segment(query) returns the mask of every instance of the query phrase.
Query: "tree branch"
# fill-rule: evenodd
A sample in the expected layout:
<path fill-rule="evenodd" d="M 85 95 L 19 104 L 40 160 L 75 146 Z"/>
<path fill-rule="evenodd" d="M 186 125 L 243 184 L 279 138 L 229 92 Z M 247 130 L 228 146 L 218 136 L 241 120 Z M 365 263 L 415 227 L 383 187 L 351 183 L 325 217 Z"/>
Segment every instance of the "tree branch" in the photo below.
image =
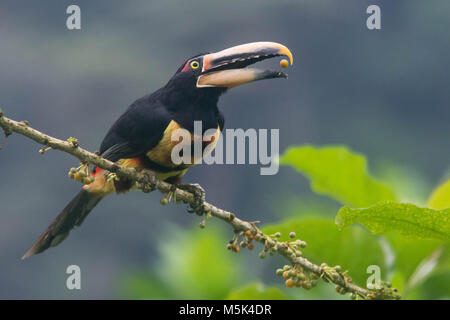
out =
<path fill-rule="evenodd" d="M 44 145 L 46 149 L 41 149 L 41 153 L 50 148 L 68 153 L 79 159 L 82 164 L 92 164 L 122 177 L 135 181 L 142 191 L 147 192 L 156 189 L 164 193 L 172 192 L 175 198 L 191 206 L 192 211 L 207 218 L 212 216 L 225 222 L 233 227 L 235 235 L 227 247 L 235 252 L 239 252 L 238 239 L 243 239 L 240 245 L 253 249 L 252 240 L 263 244 L 265 250 L 259 255 L 262 259 L 267 251 L 272 255 L 277 253 L 284 257 L 290 264 L 276 272 L 287 279 L 285 284 L 289 287 L 295 285 L 310 289 L 320 277 L 323 281 L 336 284 L 336 291 L 342 294 L 351 293 L 353 298 L 374 299 L 400 299 L 395 289 L 391 289 L 389 283 L 384 283 L 377 289 L 366 289 L 353 284 L 347 273 L 342 271 L 340 266 L 330 267 L 324 263 L 319 266 L 302 257 L 302 253 L 298 248 L 307 245 L 301 240 L 281 242 L 277 240 L 278 235 L 266 235 L 252 222 L 245 221 L 238 218 L 232 213 L 216 207 L 205 201 L 199 206 L 195 194 L 179 189 L 168 183 L 157 179 L 152 171 L 146 170 L 138 170 L 124 167 L 103 158 L 80 147 L 77 140 L 72 137 L 65 141 L 50 136 L 30 127 L 27 121 L 18 122 L 4 116 L 0 108 L 0 127 L 5 131 L 5 138 L 14 132 L 26 136 L 39 144 Z"/>

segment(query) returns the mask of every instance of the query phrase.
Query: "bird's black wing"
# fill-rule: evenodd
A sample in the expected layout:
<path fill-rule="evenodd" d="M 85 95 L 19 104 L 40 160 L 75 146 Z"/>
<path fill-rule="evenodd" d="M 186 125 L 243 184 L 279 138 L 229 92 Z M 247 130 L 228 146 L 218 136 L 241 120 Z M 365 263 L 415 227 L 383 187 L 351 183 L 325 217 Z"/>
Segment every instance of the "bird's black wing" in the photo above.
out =
<path fill-rule="evenodd" d="M 120 159 L 133 158 L 141 156 L 157 145 L 163 136 L 165 130 L 171 120 L 168 112 L 162 103 L 152 95 L 137 100 L 126 111 L 113 125 L 108 132 L 103 141 L 100 148 L 100 154 L 105 158 L 112 161 L 117 161 Z"/>

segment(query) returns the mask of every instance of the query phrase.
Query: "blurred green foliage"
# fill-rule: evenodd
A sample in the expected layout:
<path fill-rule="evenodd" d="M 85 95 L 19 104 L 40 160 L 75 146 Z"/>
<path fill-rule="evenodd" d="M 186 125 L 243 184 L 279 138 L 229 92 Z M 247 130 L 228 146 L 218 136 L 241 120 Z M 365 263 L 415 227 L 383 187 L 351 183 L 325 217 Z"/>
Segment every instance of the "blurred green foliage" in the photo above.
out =
<path fill-rule="evenodd" d="M 130 274 L 124 281 L 124 292 L 126 297 L 136 299 L 223 299 L 236 287 L 241 285 L 244 278 L 242 261 L 239 255 L 231 254 L 225 249 L 226 237 L 220 227 L 208 225 L 208 231 L 197 230 L 183 231 L 173 227 L 169 229 L 164 233 L 171 236 L 161 239 L 160 258 L 151 269 L 149 274 L 142 271 Z"/>
<path fill-rule="evenodd" d="M 246 286 L 242 288 L 239 288 L 231 292 L 227 297 L 227 299 L 232 300 L 284 300 L 289 299 L 289 296 L 282 292 L 279 288 L 273 287 L 267 287 L 259 283 L 254 283 Z"/>
<path fill-rule="evenodd" d="M 304 256 L 316 264 L 341 265 L 359 286 L 365 286 L 368 277 L 367 266 L 379 265 L 383 280 L 390 280 L 405 299 L 440 299 L 449 298 L 450 286 L 450 256 L 448 245 L 450 230 L 450 182 L 446 182 L 437 188 L 429 198 L 429 208 L 423 208 L 414 203 L 395 202 L 393 185 L 405 190 L 398 179 L 395 184 L 385 183 L 374 178 L 369 174 L 365 157 L 341 146 L 330 146 L 318 148 L 311 146 L 289 148 L 281 158 L 280 164 L 290 166 L 310 179 L 313 191 L 338 201 L 343 206 L 334 219 L 335 212 L 329 212 L 333 206 L 327 204 L 323 197 L 315 206 L 310 197 L 298 195 L 282 215 L 284 221 L 264 226 L 261 230 L 267 234 L 281 233 L 280 241 L 287 240 L 290 232 L 295 232 L 298 238 L 308 243 L 303 252 Z M 155 262 L 149 272 L 133 272 L 123 280 L 123 295 L 128 298 L 173 299 L 315 299 L 343 298 L 337 294 L 331 295 L 331 285 L 323 283 L 309 292 L 298 289 L 286 289 L 281 281 L 268 285 L 274 277 L 274 270 L 270 271 L 271 276 L 264 273 L 256 266 L 242 260 L 243 253 L 233 254 L 224 249 L 228 237 L 219 227 L 209 226 L 206 230 L 174 230 L 165 233 L 173 235 L 160 243 L 160 261 Z M 314 209 L 314 216 L 306 208 Z M 272 259 L 277 263 L 282 264 L 281 260 Z"/>

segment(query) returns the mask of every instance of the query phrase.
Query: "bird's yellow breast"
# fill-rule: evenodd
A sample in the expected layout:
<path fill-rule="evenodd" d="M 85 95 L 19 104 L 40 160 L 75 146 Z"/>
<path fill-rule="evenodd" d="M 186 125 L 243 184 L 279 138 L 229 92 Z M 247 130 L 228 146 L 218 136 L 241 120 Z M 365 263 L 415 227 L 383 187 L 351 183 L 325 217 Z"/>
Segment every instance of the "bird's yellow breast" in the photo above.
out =
<path fill-rule="evenodd" d="M 178 167 L 179 165 L 172 162 L 172 152 L 174 147 L 180 144 L 180 147 L 191 148 L 191 160 L 189 164 L 184 164 L 185 168 L 193 166 L 195 162 L 202 159 L 195 159 L 194 156 L 193 147 L 194 143 L 198 143 L 202 144 L 202 153 L 201 158 L 211 152 L 215 147 L 218 141 L 220 134 L 220 128 L 219 126 L 214 134 L 210 135 L 198 135 L 190 134 L 190 139 L 184 139 L 180 137 L 180 139 L 173 139 L 175 131 L 183 128 L 175 121 L 173 119 L 165 130 L 162 138 L 158 144 L 147 153 L 147 157 L 154 162 L 167 167 Z"/>

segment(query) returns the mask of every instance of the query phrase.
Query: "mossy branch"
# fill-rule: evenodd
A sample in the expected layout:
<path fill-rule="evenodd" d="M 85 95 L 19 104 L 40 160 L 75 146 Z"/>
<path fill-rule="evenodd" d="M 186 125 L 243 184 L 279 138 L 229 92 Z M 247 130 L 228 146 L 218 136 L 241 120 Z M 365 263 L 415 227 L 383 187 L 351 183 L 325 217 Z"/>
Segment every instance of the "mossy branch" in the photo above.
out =
<path fill-rule="evenodd" d="M 276 253 L 284 257 L 291 266 L 285 266 L 284 270 L 280 269 L 277 273 L 284 276 L 288 287 L 294 286 L 294 279 L 298 284 L 303 283 L 303 288 L 308 289 L 320 278 L 326 282 L 335 284 L 337 291 L 342 294 L 351 293 L 353 298 L 374 299 L 400 299 L 395 289 L 391 289 L 389 284 L 385 283 L 377 289 L 366 289 L 352 283 L 347 273 L 342 271 L 341 266 L 329 267 L 324 263 L 319 266 L 302 257 L 302 252 L 297 248 L 306 246 L 301 240 L 281 242 L 277 240 L 277 235 L 267 235 L 261 232 L 254 222 L 250 222 L 239 219 L 235 214 L 219 208 L 205 201 L 198 207 L 198 200 L 195 194 L 179 189 L 168 183 L 157 179 L 152 171 L 146 170 L 138 170 L 124 167 L 101 157 L 80 147 L 77 139 L 71 137 L 65 141 L 50 136 L 32 128 L 27 121 L 15 121 L 4 116 L 0 108 L 0 126 L 5 134 L 5 139 L 14 132 L 23 135 L 44 146 L 39 152 L 43 153 L 50 149 L 59 150 L 70 154 L 79 159 L 82 164 L 92 164 L 122 177 L 135 181 L 142 191 L 147 192 L 156 189 L 164 193 L 173 192 L 175 198 L 191 206 L 196 214 L 208 217 L 214 217 L 227 223 L 233 228 L 235 236 L 227 246 L 235 252 L 239 251 L 238 240 L 242 237 L 241 245 L 253 249 L 252 240 L 263 244 L 264 248 L 260 255 L 262 259 L 267 251 L 272 255 Z M 308 280 L 300 280 L 299 275 L 305 276 L 305 274 L 309 275 Z M 204 226 L 204 220 L 201 225 Z"/>

